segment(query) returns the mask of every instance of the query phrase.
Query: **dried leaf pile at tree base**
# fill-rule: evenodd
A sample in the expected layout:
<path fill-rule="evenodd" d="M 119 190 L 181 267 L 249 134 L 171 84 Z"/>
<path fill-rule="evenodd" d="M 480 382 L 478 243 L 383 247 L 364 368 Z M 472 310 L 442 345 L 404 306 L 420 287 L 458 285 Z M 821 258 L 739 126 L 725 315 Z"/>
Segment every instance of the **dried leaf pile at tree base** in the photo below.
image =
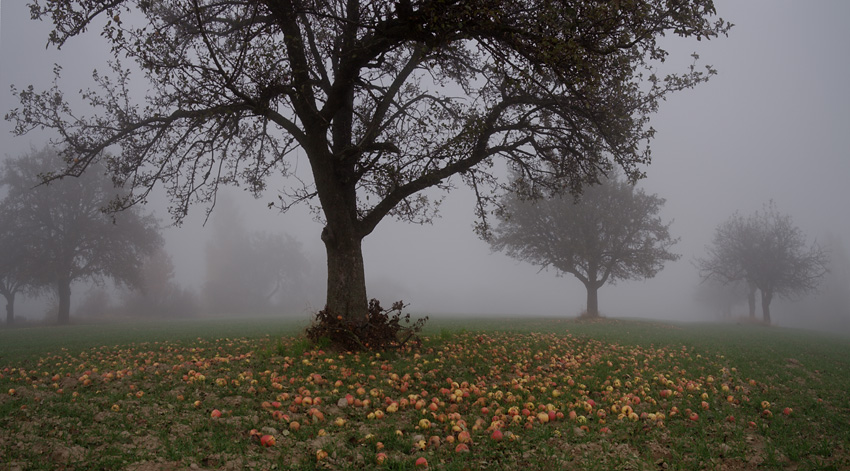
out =
<path fill-rule="evenodd" d="M 317 313 L 313 323 L 306 331 L 307 337 L 314 342 L 322 344 L 329 341 L 331 344 L 344 350 L 376 350 L 398 349 L 408 346 L 417 347 L 422 344 L 419 334 L 427 321 L 427 316 L 411 322 L 411 315 L 401 313 L 406 306 L 402 301 L 395 302 L 390 309 L 383 309 L 377 299 L 372 299 L 369 303 L 368 315 L 364 321 L 358 322 L 346 319 L 342 316 L 331 312 L 327 308 Z"/>

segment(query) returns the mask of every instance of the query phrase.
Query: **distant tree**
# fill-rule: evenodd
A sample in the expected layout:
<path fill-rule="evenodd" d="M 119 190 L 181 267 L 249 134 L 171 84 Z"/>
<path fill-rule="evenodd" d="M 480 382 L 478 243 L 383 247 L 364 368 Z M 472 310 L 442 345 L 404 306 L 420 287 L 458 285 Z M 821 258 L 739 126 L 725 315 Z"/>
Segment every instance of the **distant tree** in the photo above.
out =
<path fill-rule="evenodd" d="M 749 300 L 751 291 L 748 285 L 744 282 L 723 283 L 713 279 L 699 283 L 694 293 L 694 300 L 698 303 L 711 309 L 722 317 L 727 318 L 731 318 L 733 308 Z"/>
<path fill-rule="evenodd" d="M 763 322 L 770 323 L 770 304 L 775 296 L 792 298 L 815 290 L 822 277 L 827 273 L 828 253 L 815 243 L 807 247 L 806 238 L 801 229 L 794 225 L 790 216 L 779 213 L 772 201 L 748 218 L 736 213 L 728 220 L 717 227 L 711 245 L 706 247 L 707 256 L 696 261 L 701 277 L 705 280 L 716 280 L 722 283 L 745 282 L 750 286 L 750 314 L 754 317 L 755 307 L 755 290 L 760 291 L 763 317 Z"/>
<path fill-rule="evenodd" d="M 135 286 L 125 291 L 123 298 L 123 309 L 130 315 L 141 317 L 190 317 L 197 313 L 197 301 L 195 293 L 191 290 L 180 286 L 175 277 L 175 268 L 172 258 L 164 248 L 160 247 L 146 257 L 141 265 L 139 281 Z"/>
<path fill-rule="evenodd" d="M 824 239 L 823 247 L 829 254 L 828 272 L 824 277 L 815 296 L 809 296 L 795 307 L 801 311 L 808 313 L 807 318 L 813 323 L 833 330 L 838 329 L 846 331 L 850 328 L 850 256 L 841 238 L 834 234 L 828 234 Z"/>
<path fill-rule="evenodd" d="M 292 296 L 303 285 L 310 270 L 310 266 L 297 240 L 287 235 L 249 232 L 239 209 L 230 198 L 221 198 L 218 202 L 218 209 L 211 222 L 212 233 L 206 248 L 206 281 L 204 287 L 205 302 L 219 312 L 240 313 L 251 313 L 266 312 L 275 305 L 285 301 L 287 295 Z"/>
<path fill-rule="evenodd" d="M 0 202 L 0 294 L 6 299 L 6 325 L 12 325 L 15 320 L 15 299 L 17 294 L 33 288 L 35 284 L 32 250 L 32 244 L 19 229 L 19 209 L 15 208 L 15 202 L 7 197 Z"/>
<path fill-rule="evenodd" d="M 72 282 L 85 280 L 97 282 L 110 278 L 120 284 L 133 285 L 137 283 L 142 259 L 162 244 L 156 220 L 151 216 L 142 215 L 137 209 L 111 216 L 104 213 L 103 209 L 122 195 L 99 164 L 78 178 L 64 178 L 43 186 L 41 176 L 55 168 L 60 158 L 56 150 L 46 148 L 17 158 L 7 160 L 0 175 L 0 186 L 7 186 L 7 200 L 14 203 L 16 224 L 13 228 L 19 238 L 25 240 L 31 249 L 28 254 L 34 284 L 43 287 L 51 286 L 56 289 L 58 300 L 58 323 L 63 324 L 69 323 Z"/>
<path fill-rule="evenodd" d="M 650 195 L 615 176 L 597 185 L 588 186 L 577 201 L 570 197 L 561 196 L 533 201 L 525 200 L 509 192 L 503 199 L 503 209 L 497 213 L 500 221 L 490 241 L 493 249 L 504 251 L 510 256 L 545 268 L 551 266 L 561 273 L 571 274 L 583 283 L 587 292 L 587 316 L 598 317 L 598 290 L 606 283 L 613 284 L 620 280 L 652 278 L 661 270 L 665 262 L 677 260 L 680 256 L 668 250 L 678 241 L 669 235 L 669 224 L 664 224 L 658 214 L 666 200 L 655 195 Z"/>
<path fill-rule="evenodd" d="M 82 93 L 97 113 L 88 117 L 73 112 L 59 85 L 40 93 L 28 87 L 17 91 L 22 107 L 8 113 L 19 135 L 40 127 L 55 129 L 70 145 L 65 174 L 80 174 L 98 160 L 104 148 L 119 148 L 121 153 L 107 162 L 116 179 L 137 191 L 122 207 L 144 198 L 153 186 L 163 182 L 174 202 L 173 216 L 183 218 L 191 202 L 211 202 L 220 185 L 243 182 L 256 192 L 264 190 L 271 174 L 293 175 L 298 154 L 306 158 L 312 175 L 306 184 L 282 188 L 280 207 L 317 199 L 325 225 L 321 236 L 327 251 L 327 310 L 356 325 L 369 314 L 361 243 L 387 215 L 412 222 L 431 221 L 438 207 L 421 191 L 431 187 L 448 191 L 460 180 L 477 190 L 477 210 L 486 231 L 486 209 L 497 181 L 491 164 L 500 157 L 522 170 L 522 178 L 573 191 L 618 164 L 635 180 L 649 157 L 648 142 L 654 133 L 647 120 L 667 94 L 704 82 L 715 71 L 692 66 L 682 74 L 658 77 L 656 66 L 668 56 L 658 38 L 670 35 L 708 39 L 725 34 L 732 25 L 716 17 L 712 0 L 611 2 L 557 2 L 537 0 L 400 0 L 292 1 L 251 0 L 182 2 L 51 0 L 32 3 L 32 17 L 52 19 L 51 43 L 60 47 L 73 37 L 98 27 L 118 60 L 134 61 L 150 84 L 140 104 L 128 72 L 117 59 L 110 75 L 94 75 L 99 88 Z"/>

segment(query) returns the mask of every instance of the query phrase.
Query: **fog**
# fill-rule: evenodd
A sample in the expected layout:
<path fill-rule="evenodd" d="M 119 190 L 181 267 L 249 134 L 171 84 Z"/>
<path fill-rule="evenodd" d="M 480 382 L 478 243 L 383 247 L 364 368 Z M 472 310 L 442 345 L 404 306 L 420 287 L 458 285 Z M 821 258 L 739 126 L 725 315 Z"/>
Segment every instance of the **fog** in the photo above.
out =
<path fill-rule="evenodd" d="M 840 0 L 805 2 L 765 0 L 751 1 L 716 1 L 719 15 L 735 24 L 728 38 L 700 42 L 669 38 L 671 71 L 686 68 L 694 51 L 719 71 L 707 84 L 671 95 L 651 121 L 657 133 L 651 145 L 653 158 L 641 187 L 668 200 L 661 217 L 674 221 L 670 231 L 681 240 L 674 250 L 683 256 L 652 279 L 601 287 L 598 298 L 603 315 L 685 321 L 714 320 L 718 316 L 693 301 L 699 278 L 692 261 L 703 254 L 716 226 L 737 210 L 749 215 L 771 199 L 814 241 L 836 240 L 848 247 L 850 236 L 849 186 L 850 94 L 846 84 L 850 71 L 850 31 L 844 23 L 850 16 L 850 3 Z M 474 202 L 471 192 L 461 187 L 447 196 L 433 225 L 418 226 L 387 219 L 365 240 L 363 246 L 369 295 L 386 303 L 403 298 L 413 313 L 486 315 L 575 316 L 584 309 L 585 290 L 577 280 L 496 254 L 472 232 Z M 62 65 L 64 90 L 87 88 L 93 68 L 103 68 L 109 52 L 95 32 L 73 40 L 61 51 L 45 47 L 50 25 L 30 21 L 26 1 L 4 0 L 0 4 L 0 109 L 4 113 L 18 105 L 9 91 L 10 85 L 49 88 L 54 62 Z M 311 289 L 286 312 L 303 318 L 323 305 L 325 254 L 319 237 L 322 226 L 304 206 L 283 214 L 266 206 L 278 197 L 274 185 L 258 200 L 238 188 L 226 192 L 241 210 L 247 230 L 289 234 L 298 240 L 311 266 Z M 195 207 L 180 227 L 165 227 L 166 249 L 172 255 L 179 284 L 202 292 L 205 274 L 205 247 L 211 231 L 202 207 Z M 850 330 L 850 312 L 826 308 L 809 298 L 793 303 L 776 301 L 773 316 L 775 325 Z M 37 132 L 14 138 L 9 122 L 0 123 L 0 155 L 14 157 L 43 145 L 48 135 Z M 44 306 L 21 300 L 16 310 L 34 320 L 43 314 Z M 147 206 L 168 225 L 167 203 L 160 195 Z M 825 287 L 830 293 L 850 291 L 850 284 Z M 739 305 L 734 313 L 745 316 L 746 305 Z"/>

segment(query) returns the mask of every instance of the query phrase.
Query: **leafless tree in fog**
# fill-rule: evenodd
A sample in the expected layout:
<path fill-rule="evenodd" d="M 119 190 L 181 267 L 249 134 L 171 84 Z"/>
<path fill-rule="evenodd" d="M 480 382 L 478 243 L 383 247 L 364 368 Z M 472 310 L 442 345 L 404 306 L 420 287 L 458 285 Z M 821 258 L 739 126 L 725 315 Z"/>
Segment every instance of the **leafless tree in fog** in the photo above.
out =
<path fill-rule="evenodd" d="M 260 193 L 271 174 L 291 175 L 297 152 L 307 157 L 313 182 L 281 189 L 280 206 L 285 209 L 298 202 L 317 199 L 325 225 L 322 235 L 328 262 L 327 309 L 353 322 L 363 322 L 368 312 L 361 242 L 387 216 L 420 223 L 432 220 L 438 204 L 421 191 L 430 187 L 449 191 L 459 179 L 476 190 L 482 231 L 497 184 L 493 171 L 494 158 L 506 158 L 525 181 L 538 181 L 554 190 L 577 190 L 617 164 L 633 180 L 641 177 L 638 166 L 649 161 L 648 141 L 654 133 L 647 120 L 667 94 L 704 82 L 715 71 L 691 67 L 682 74 L 657 76 L 654 67 L 668 55 L 657 40 L 664 35 L 709 39 L 726 33 L 731 25 L 717 18 L 712 0 L 612 2 L 554 2 L 534 0 L 363 0 L 249 1 L 46 0 L 33 5 L 33 17 L 51 19 L 55 28 L 49 39 L 56 46 L 98 26 L 116 56 L 110 75 L 96 74 L 97 89 L 82 93 L 97 113 L 89 117 L 73 113 L 59 83 L 46 92 L 18 89 L 21 107 L 9 113 L 19 135 L 40 127 L 55 129 L 69 146 L 67 174 L 79 175 L 99 160 L 103 149 L 117 148 L 117 156 L 106 161 L 116 180 L 137 191 L 117 207 L 143 200 L 157 183 L 162 181 L 173 201 L 172 214 L 182 219 L 192 201 L 211 202 L 220 185 L 241 182 Z M 131 73 L 119 60 L 134 61 L 151 85 L 142 104 L 132 95 Z"/>
<path fill-rule="evenodd" d="M 748 301 L 748 299 L 755 300 L 752 295 L 752 291 L 746 282 L 740 281 L 726 283 L 713 279 L 699 283 L 694 293 L 694 300 L 698 303 L 711 309 L 724 318 L 731 318 L 733 314 L 732 310 L 738 305 Z M 750 309 L 753 316 L 754 307 Z"/>
<path fill-rule="evenodd" d="M 551 266 L 561 273 L 571 274 L 583 283 L 587 292 L 587 317 L 599 317 L 598 290 L 607 283 L 613 284 L 620 280 L 652 278 L 662 269 L 665 262 L 677 260 L 680 256 L 669 251 L 677 241 L 669 233 L 669 223 L 665 224 L 658 215 L 665 201 L 613 176 L 599 184 L 585 188 L 579 200 L 563 195 L 533 201 L 525 200 L 513 193 L 508 193 L 503 199 L 502 211 L 496 212 L 500 220 L 491 239 L 491 246 L 496 250 L 504 251 L 510 256 L 545 268 Z"/>
<path fill-rule="evenodd" d="M 139 281 L 136 285 L 123 294 L 123 309 L 130 315 L 141 317 L 163 317 L 167 318 L 190 317 L 197 313 L 198 305 L 197 295 L 190 289 L 181 286 L 175 279 L 174 265 L 171 256 L 161 247 L 144 258 L 140 268 Z"/>
<path fill-rule="evenodd" d="M 744 281 L 750 286 L 750 308 L 752 317 L 755 307 L 754 289 L 760 291 L 763 317 L 763 322 L 770 323 L 770 304 L 775 296 L 790 298 L 813 291 L 826 273 L 829 260 L 828 253 L 815 243 L 807 247 L 806 238 L 801 229 L 794 224 L 790 216 L 779 213 L 773 201 L 747 218 L 737 213 L 716 228 L 712 244 L 707 247 L 707 256 L 696 261 L 701 277 L 705 280 L 713 279 L 725 283 Z"/>
<path fill-rule="evenodd" d="M 4 198 L 0 203 L 0 294 L 6 299 L 6 325 L 12 325 L 15 321 L 15 299 L 17 294 L 34 288 L 36 284 L 33 247 L 26 235 L 19 230 L 20 202 L 15 201 L 11 198 Z"/>
<path fill-rule="evenodd" d="M 122 196 L 100 164 L 94 164 L 90 171 L 78 178 L 66 178 L 42 185 L 42 176 L 56 167 L 61 160 L 57 151 L 46 148 L 17 158 L 7 160 L 0 175 L 0 186 L 5 186 L 8 192 L 6 197 L 16 210 L 14 231 L 32 247 L 28 252 L 36 285 L 45 287 L 50 286 L 56 289 L 59 304 L 58 322 L 64 324 L 69 322 L 72 282 L 80 280 L 98 281 L 107 278 L 129 285 L 137 284 L 140 264 L 146 255 L 163 244 L 156 221 L 152 216 L 142 215 L 137 209 L 111 216 L 104 213 L 103 208 Z"/>
<path fill-rule="evenodd" d="M 271 308 L 285 307 L 292 308 L 296 304 L 291 300 L 297 296 L 299 290 L 303 291 L 310 268 L 309 262 L 302 252 L 300 243 L 289 235 L 252 232 L 247 229 L 243 215 L 231 199 L 223 197 L 211 222 L 211 236 L 206 245 L 206 278 L 203 290 L 204 302 L 208 308 L 217 313 L 239 314 L 256 314 L 269 312 Z"/>

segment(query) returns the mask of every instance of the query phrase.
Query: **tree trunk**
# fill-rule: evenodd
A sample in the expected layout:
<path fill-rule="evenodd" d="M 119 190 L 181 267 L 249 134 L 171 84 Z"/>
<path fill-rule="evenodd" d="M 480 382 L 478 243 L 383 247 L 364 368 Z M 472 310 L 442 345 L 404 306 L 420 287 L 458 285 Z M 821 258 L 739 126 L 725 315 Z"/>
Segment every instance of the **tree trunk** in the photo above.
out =
<path fill-rule="evenodd" d="M 5 295 L 6 301 L 6 325 L 9 326 L 13 325 L 14 321 L 14 309 L 15 293 L 13 292 L 10 294 Z"/>
<path fill-rule="evenodd" d="M 365 280 L 365 272 L 362 253 L 361 239 L 352 236 L 346 237 L 335 235 L 326 226 L 321 235 L 326 247 L 328 270 L 327 300 L 326 309 L 335 315 L 341 316 L 350 322 L 361 323 L 366 321 L 368 312 L 368 305 Z"/>
<path fill-rule="evenodd" d="M 762 297 L 761 301 L 762 303 L 763 321 L 768 324 L 772 323 L 771 322 L 770 311 L 770 305 L 772 298 L 772 293 L 768 291 L 762 290 Z"/>
<path fill-rule="evenodd" d="M 749 308 L 749 314 L 751 319 L 755 319 L 756 315 L 756 294 L 755 296 L 756 288 L 752 284 L 749 288 L 748 300 Z"/>
<path fill-rule="evenodd" d="M 63 325 L 67 325 L 70 321 L 70 307 L 71 293 L 70 280 L 59 280 L 57 283 L 57 289 L 59 301 L 58 312 L 58 324 Z"/>
<path fill-rule="evenodd" d="M 591 283 L 586 283 L 587 297 L 587 301 L 586 316 L 594 318 L 599 317 L 598 300 L 598 288 L 595 284 Z"/>

